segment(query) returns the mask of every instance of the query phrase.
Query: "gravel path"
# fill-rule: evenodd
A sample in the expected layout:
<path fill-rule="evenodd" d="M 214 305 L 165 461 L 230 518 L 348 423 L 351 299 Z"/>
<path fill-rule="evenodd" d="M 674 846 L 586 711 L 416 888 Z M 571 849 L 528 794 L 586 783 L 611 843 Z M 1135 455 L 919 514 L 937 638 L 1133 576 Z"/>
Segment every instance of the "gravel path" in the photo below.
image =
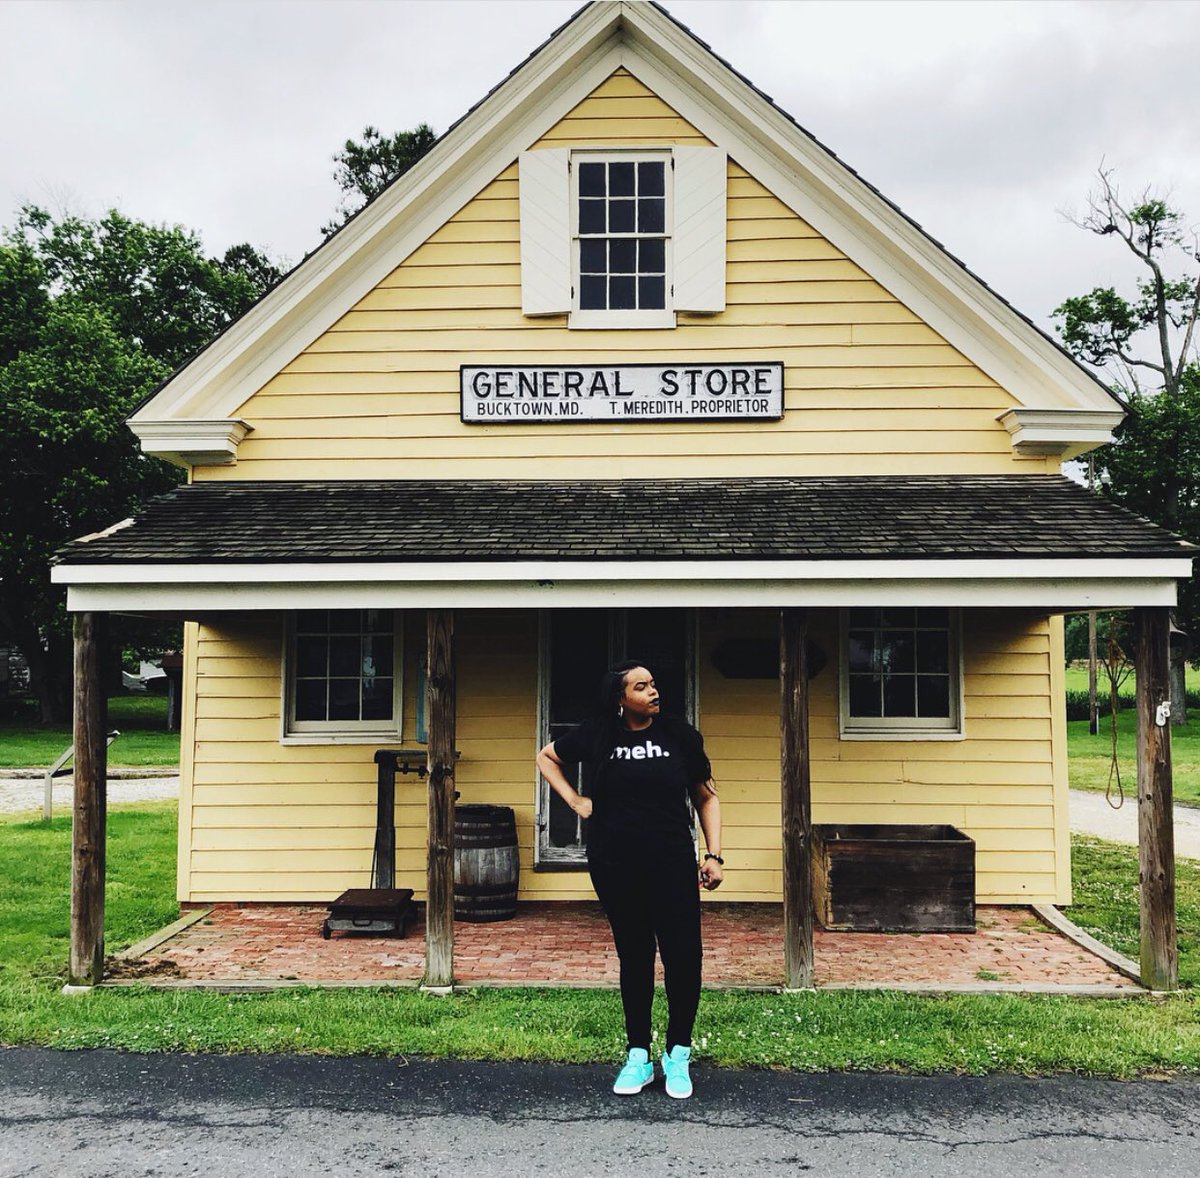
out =
<path fill-rule="evenodd" d="M 109 804 L 116 804 L 177 798 L 180 784 L 178 775 L 161 777 L 110 778 L 106 785 Z M 0 778 L 0 813 L 41 812 L 44 798 L 44 778 Z M 69 814 L 72 806 L 72 778 L 62 777 L 55 780 L 53 791 L 53 811 L 55 815 Z"/>
<path fill-rule="evenodd" d="M 1111 808 L 1103 794 L 1072 790 L 1070 794 L 1071 827 L 1073 831 L 1089 834 L 1113 841 L 1134 845 L 1138 842 L 1136 797 L 1127 794 L 1123 805 L 1118 809 Z M 1174 812 L 1176 858 L 1200 859 L 1200 808 L 1176 806 Z"/>

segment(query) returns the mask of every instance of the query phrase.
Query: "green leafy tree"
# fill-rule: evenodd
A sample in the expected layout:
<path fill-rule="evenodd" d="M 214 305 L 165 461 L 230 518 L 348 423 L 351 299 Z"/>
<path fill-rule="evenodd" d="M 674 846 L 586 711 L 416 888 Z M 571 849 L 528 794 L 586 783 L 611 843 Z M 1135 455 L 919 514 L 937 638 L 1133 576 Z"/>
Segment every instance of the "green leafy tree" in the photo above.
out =
<path fill-rule="evenodd" d="M 422 123 L 410 131 L 400 131 L 389 137 L 384 135 L 374 126 L 365 126 L 360 142 L 348 138 L 340 151 L 333 156 L 335 165 L 334 177 L 342 193 L 341 203 L 336 218 L 321 230 L 328 237 L 394 180 L 405 173 L 434 146 L 438 138 L 427 124 Z"/>
<path fill-rule="evenodd" d="M 56 220 L 39 208 L 25 208 L 0 242 L 0 530 L 0 634 L 17 644 L 28 662 L 43 722 L 60 722 L 70 713 L 70 634 L 63 593 L 49 583 L 49 558 L 66 541 L 104 528 L 132 514 L 144 500 L 178 482 L 179 472 L 142 454 L 123 420 L 166 376 L 246 309 L 279 274 L 271 262 L 249 246 L 237 246 L 221 258 L 205 258 L 199 238 L 182 228 L 148 225 L 112 212 L 95 221 L 69 216 Z M 113 635 L 113 644 L 147 645 L 143 625 Z"/>
<path fill-rule="evenodd" d="M 1200 379 L 1195 330 L 1200 310 L 1200 248 L 1181 211 L 1147 189 L 1135 201 L 1123 201 L 1111 171 L 1101 169 L 1098 187 L 1090 196 L 1087 214 L 1074 223 L 1097 235 L 1120 243 L 1142 271 L 1131 293 L 1120 293 L 1113 287 L 1101 287 L 1063 302 L 1054 313 L 1064 345 L 1079 359 L 1099 370 L 1129 403 L 1129 415 L 1115 433 L 1115 441 L 1092 455 L 1093 474 L 1105 496 L 1193 541 L 1200 542 Z M 1184 630 L 1200 641 L 1200 589 L 1194 578 L 1181 585 L 1178 619 Z M 1182 650 L 1174 660 L 1172 696 L 1184 702 Z M 1200 654 L 1200 642 L 1194 642 L 1193 657 Z"/>

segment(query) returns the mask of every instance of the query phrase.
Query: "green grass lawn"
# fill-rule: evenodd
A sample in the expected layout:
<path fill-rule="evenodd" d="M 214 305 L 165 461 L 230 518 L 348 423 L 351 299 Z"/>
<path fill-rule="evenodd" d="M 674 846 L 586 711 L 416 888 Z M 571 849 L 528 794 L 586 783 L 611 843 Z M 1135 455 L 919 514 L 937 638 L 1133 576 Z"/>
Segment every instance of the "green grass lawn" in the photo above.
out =
<path fill-rule="evenodd" d="M 1068 722 L 1069 781 L 1072 788 L 1103 793 L 1109 780 L 1111 760 L 1111 733 L 1109 716 L 1102 715 L 1099 735 L 1091 736 L 1086 720 Z M 1200 715 L 1193 709 L 1189 722 L 1171 728 L 1173 786 L 1175 801 L 1200 807 Z M 1118 761 L 1127 799 L 1136 797 L 1136 714 L 1132 711 L 1124 711 L 1118 714 Z"/>
<path fill-rule="evenodd" d="M 59 994 L 67 954 L 69 823 L 9 820 L 0 823 L 0 1043 L 179 1051 L 275 1051 L 573 1061 L 615 1061 L 624 1050 L 619 996 L 612 991 L 481 990 L 439 999 L 415 991 L 293 989 L 258 995 L 156 992 L 146 988 L 99 990 L 81 999 Z M 822 1069 L 1041 1073 L 1064 1070 L 1125 1077 L 1147 1071 L 1200 1071 L 1200 1012 L 1190 992 L 1162 1002 L 1003 996 L 955 996 L 939 999 L 884 993 L 750 994 L 704 993 L 697 1031 L 697 1057 L 711 1065 Z M 165 805 L 113 810 L 109 821 L 108 948 L 116 951 L 174 918 L 174 809 Z M 1089 840 L 1081 842 L 1076 867 L 1080 905 L 1071 913 L 1126 952 L 1136 949 L 1136 866 L 1133 852 Z M 1180 872 L 1179 898 L 1185 979 L 1200 981 L 1200 880 L 1194 870 Z"/>
<path fill-rule="evenodd" d="M 1065 670 L 1066 682 L 1066 690 L 1086 693 L 1088 689 L 1088 670 L 1086 662 L 1068 663 Z M 1185 670 L 1186 685 L 1189 691 L 1200 691 L 1200 669 L 1187 666 Z M 1102 665 L 1098 669 L 1098 693 L 1102 707 L 1106 705 L 1108 694 L 1108 680 Z M 1135 690 L 1135 679 L 1132 672 L 1120 688 L 1120 698 L 1127 698 L 1132 702 Z"/>
<path fill-rule="evenodd" d="M 117 728 L 122 734 L 109 749 L 109 764 L 115 767 L 177 766 L 179 762 L 179 734 L 166 732 L 166 696 L 143 694 L 126 694 L 109 699 L 109 729 Z M 0 768 L 49 768 L 72 741 L 71 726 L 42 727 L 32 723 L 0 722 Z"/>

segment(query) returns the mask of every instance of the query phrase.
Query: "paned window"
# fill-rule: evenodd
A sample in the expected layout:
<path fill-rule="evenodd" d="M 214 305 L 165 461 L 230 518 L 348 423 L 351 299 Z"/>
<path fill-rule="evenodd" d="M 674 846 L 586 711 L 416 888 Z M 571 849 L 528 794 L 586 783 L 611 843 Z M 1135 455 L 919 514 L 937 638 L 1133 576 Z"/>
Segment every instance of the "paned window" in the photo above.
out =
<path fill-rule="evenodd" d="M 666 160 L 614 160 L 578 162 L 579 309 L 584 310 L 664 310 L 667 306 L 667 199 L 666 195 L 667 167 Z"/>
<path fill-rule="evenodd" d="M 842 735 L 889 735 L 933 733 L 954 734 L 961 733 L 960 672 L 957 615 L 944 607 L 852 608 L 845 614 L 842 667 Z"/>
<path fill-rule="evenodd" d="M 398 674 L 400 666 L 395 615 L 392 610 L 299 610 L 290 627 L 288 657 L 288 733 L 327 733 L 396 735 L 398 731 Z"/>

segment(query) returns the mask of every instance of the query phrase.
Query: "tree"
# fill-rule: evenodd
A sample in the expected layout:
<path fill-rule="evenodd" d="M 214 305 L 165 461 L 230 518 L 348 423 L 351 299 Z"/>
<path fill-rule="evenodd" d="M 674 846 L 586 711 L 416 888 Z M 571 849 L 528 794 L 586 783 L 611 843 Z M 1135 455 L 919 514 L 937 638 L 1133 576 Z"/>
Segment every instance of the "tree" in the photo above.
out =
<path fill-rule="evenodd" d="M 95 221 L 69 216 L 56 220 L 41 209 L 28 207 L 0 240 L 0 455 L 0 631 L 18 645 L 29 664 L 43 722 L 58 722 L 67 716 L 71 673 L 69 626 L 62 592 L 48 583 L 52 553 L 68 540 L 106 527 L 134 513 L 142 502 L 179 481 L 179 472 L 143 455 L 123 420 L 166 376 L 246 309 L 279 274 L 271 262 L 249 246 L 234 247 L 222 258 L 205 258 L 199 238 L 182 228 L 148 225 L 112 212 Z"/>
<path fill-rule="evenodd" d="M 1192 541 L 1200 541 L 1200 377 L 1195 330 L 1200 311 L 1200 248 L 1195 233 L 1185 227 L 1183 214 L 1147 188 L 1134 202 L 1123 202 L 1111 170 L 1101 169 L 1085 216 L 1074 223 L 1096 235 L 1119 240 L 1144 272 L 1131 298 L 1105 286 L 1063 302 L 1054 312 L 1064 344 L 1078 359 L 1102 370 L 1129 404 L 1129 414 L 1111 444 L 1096 451 L 1091 460 L 1103 494 Z M 1200 639 L 1200 591 L 1194 578 L 1182 585 L 1177 617 L 1183 629 Z M 1182 646 L 1172 661 L 1173 719 L 1182 719 L 1185 699 Z"/>
<path fill-rule="evenodd" d="M 335 163 L 334 177 L 343 195 L 337 217 L 323 228 L 322 232 L 328 237 L 393 181 L 407 171 L 436 144 L 437 137 L 427 124 L 422 123 L 410 131 L 400 131 L 389 137 L 382 135 L 378 129 L 369 125 L 364 128 L 361 143 L 347 138 L 341 150 L 332 157 Z"/>

